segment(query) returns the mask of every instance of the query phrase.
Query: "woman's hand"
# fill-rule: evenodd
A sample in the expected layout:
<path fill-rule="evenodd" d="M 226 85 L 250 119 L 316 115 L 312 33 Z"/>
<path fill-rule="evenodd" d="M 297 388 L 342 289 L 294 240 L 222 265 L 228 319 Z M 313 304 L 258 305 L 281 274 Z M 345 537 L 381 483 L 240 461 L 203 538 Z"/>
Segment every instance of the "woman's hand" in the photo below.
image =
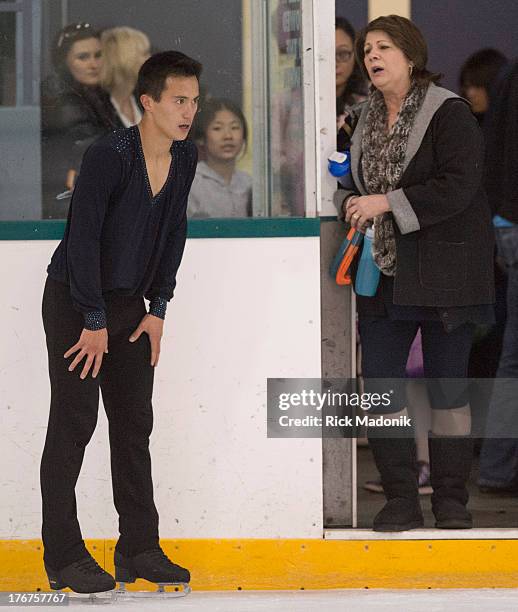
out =
<path fill-rule="evenodd" d="M 64 354 L 65 359 L 78 351 L 78 353 L 68 368 L 70 372 L 74 370 L 81 360 L 86 356 L 86 361 L 80 376 L 81 380 L 86 378 L 93 364 L 92 378 L 96 378 L 100 370 L 104 353 L 108 353 L 108 333 L 106 328 L 94 331 L 83 329 L 79 341 Z"/>
<path fill-rule="evenodd" d="M 383 194 L 378 195 L 356 196 L 351 198 L 346 202 L 345 220 L 358 230 L 363 230 L 368 223 L 367 222 L 384 213 L 390 211 L 390 208 L 387 197 Z"/>
<path fill-rule="evenodd" d="M 160 347 L 163 330 L 164 320 L 153 315 L 148 314 L 144 316 L 136 330 L 132 333 L 129 339 L 130 342 L 136 342 L 143 332 L 147 333 L 149 337 L 151 346 L 151 366 L 157 366 L 158 364 L 160 353 Z"/>

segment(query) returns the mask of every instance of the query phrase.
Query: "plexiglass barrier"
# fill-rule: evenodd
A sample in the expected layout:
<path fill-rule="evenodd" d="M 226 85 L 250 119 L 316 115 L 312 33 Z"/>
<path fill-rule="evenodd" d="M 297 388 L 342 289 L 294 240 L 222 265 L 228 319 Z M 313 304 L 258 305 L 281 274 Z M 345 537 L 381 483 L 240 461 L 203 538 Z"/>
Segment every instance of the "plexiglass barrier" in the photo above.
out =
<path fill-rule="evenodd" d="M 0 36 L 2 43 L 0 70 L 0 221 L 65 220 L 84 152 L 94 141 L 112 131 L 138 123 L 143 112 L 135 95 L 136 76 L 140 66 L 150 53 L 171 49 L 179 50 L 203 63 L 200 108 L 189 135 L 199 149 L 199 162 L 188 208 L 190 218 L 305 217 L 304 168 L 304 114 L 302 72 L 302 0 L 229 0 L 174 3 L 174 12 L 168 0 L 136 1 L 35 0 L 22 3 L 0 3 Z"/>

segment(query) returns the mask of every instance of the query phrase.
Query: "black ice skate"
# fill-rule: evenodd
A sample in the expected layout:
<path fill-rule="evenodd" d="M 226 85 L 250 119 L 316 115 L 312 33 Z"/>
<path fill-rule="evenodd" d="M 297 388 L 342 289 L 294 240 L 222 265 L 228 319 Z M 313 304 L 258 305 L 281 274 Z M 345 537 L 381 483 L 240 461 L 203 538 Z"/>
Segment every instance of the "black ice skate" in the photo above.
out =
<path fill-rule="evenodd" d="M 126 591 L 125 584 L 133 583 L 139 578 L 158 584 L 157 592 L 170 597 L 186 596 L 191 590 L 189 585 L 190 575 L 188 570 L 170 561 L 160 547 L 136 555 L 132 557 L 125 557 L 116 551 L 114 556 L 115 572 L 115 579 L 119 584 L 118 594 L 126 594 L 130 596 L 149 596 L 150 592 Z M 166 591 L 165 587 L 169 585 L 175 587 L 174 591 Z"/>
<path fill-rule="evenodd" d="M 113 591 L 116 585 L 113 577 L 99 566 L 90 555 L 73 563 L 58 571 L 52 569 L 45 563 L 45 568 L 49 581 L 51 590 L 61 590 L 68 587 L 77 594 L 87 594 L 91 595 L 91 599 L 96 599 L 95 594 L 103 594 Z"/>

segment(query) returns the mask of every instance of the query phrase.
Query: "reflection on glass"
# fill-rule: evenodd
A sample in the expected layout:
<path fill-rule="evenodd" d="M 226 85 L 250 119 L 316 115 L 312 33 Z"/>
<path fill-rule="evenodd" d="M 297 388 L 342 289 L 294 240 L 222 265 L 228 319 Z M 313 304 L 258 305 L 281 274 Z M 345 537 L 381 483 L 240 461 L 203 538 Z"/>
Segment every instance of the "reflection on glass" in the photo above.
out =
<path fill-rule="evenodd" d="M 301 51 L 302 47 L 301 0 L 271 0 L 270 5 L 271 26 L 272 30 L 269 43 L 269 68 L 270 80 L 269 85 L 271 109 L 270 115 L 271 153 L 271 216 L 304 216 L 304 128 Z"/>
<path fill-rule="evenodd" d="M 11 107 L 16 105 L 16 49 L 15 44 L 16 22 L 16 14 L 8 12 L 0 12 L 0 106 L 9 106 Z"/>
<path fill-rule="evenodd" d="M 59 31 L 54 22 L 49 30 L 56 32 L 53 42 L 47 33 L 43 33 L 42 44 L 50 48 L 51 65 L 43 64 L 42 100 L 43 218 L 66 218 L 74 183 L 80 168 L 82 156 L 90 144 L 108 131 L 137 123 L 142 115 L 134 93 L 137 70 L 151 52 L 171 47 L 182 50 L 196 49 L 194 54 L 204 65 L 201 88 L 202 97 L 210 101 L 227 97 L 224 108 L 217 108 L 205 130 L 190 133 L 200 147 L 200 166 L 194 188 L 198 194 L 197 203 L 190 207 L 191 214 L 196 217 L 243 217 L 251 215 L 251 177 L 240 168 L 248 163 L 242 159 L 247 150 L 247 122 L 241 110 L 242 105 L 241 68 L 242 41 L 240 36 L 230 37 L 224 33 L 230 26 L 233 32 L 241 32 L 241 13 L 239 3 L 230 3 L 219 9 L 217 28 L 211 15 L 215 6 L 210 0 L 206 0 L 181 8 L 169 22 L 164 22 L 168 0 L 157 0 L 144 19 L 140 11 L 140 4 L 134 0 L 124 4 L 129 23 L 138 24 L 139 29 L 119 26 L 120 12 L 116 7 L 103 9 L 101 20 L 94 6 L 76 9 L 75 16 L 84 19 Z M 186 25 L 194 21 L 201 25 L 197 30 L 188 29 Z M 206 21 L 208 36 L 201 38 L 199 34 Z M 106 31 L 102 19 L 116 26 Z"/>
<path fill-rule="evenodd" d="M 12 154 L 8 163 L 4 151 L 0 157 L 0 170 L 6 174 L 10 201 L 2 202 L 0 219 L 65 219 L 83 155 L 91 143 L 108 132 L 138 122 L 141 110 L 133 91 L 137 67 L 150 52 L 173 47 L 188 53 L 203 63 L 201 107 L 207 106 L 207 110 L 191 133 L 198 146 L 200 163 L 189 208 L 191 217 L 247 217 L 252 215 L 269 216 L 304 216 L 304 167 L 301 65 L 301 0 L 267 0 L 258 23 L 250 17 L 255 0 L 222 3 L 215 22 L 213 0 L 199 0 L 195 3 L 180 3 L 173 17 L 166 17 L 170 0 L 156 0 L 142 11 L 142 2 L 115 0 L 109 3 L 74 3 L 74 23 L 62 28 L 61 13 L 49 3 L 42 3 L 42 19 L 36 19 L 25 2 L 15 11 L 0 12 L 0 100 L 3 141 Z M 39 80 L 41 107 L 16 106 L 17 82 L 24 83 L 32 77 Z M 33 44 L 41 39 L 41 55 L 26 53 L 17 58 L 15 48 Z M 266 64 L 262 73 L 252 73 L 251 62 L 242 55 L 259 55 Z M 30 172 L 17 166 L 15 159 L 27 158 L 27 150 L 32 151 Z M 39 139 L 41 122 L 41 163 L 35 139 Z M 257 196 L 252 209 L 252 175 Z M 261 141 L 261 159 L 253 144 Z M 265 113 L 258 119 L 253 108 Z M 224 105 L 211 110 L 211 102 Z M 32 40 L 22 37 L 32 30 Z M 122 28 L 121 6 L 126 17 Z"/>

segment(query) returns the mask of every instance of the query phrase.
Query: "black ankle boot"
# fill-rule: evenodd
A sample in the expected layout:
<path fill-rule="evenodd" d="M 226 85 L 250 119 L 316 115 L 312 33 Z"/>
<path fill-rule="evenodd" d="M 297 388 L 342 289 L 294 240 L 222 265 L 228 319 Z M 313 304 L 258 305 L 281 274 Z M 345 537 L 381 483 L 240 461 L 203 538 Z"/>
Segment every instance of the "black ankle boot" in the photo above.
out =
<path fill-rule="evenodd" d="M 466 484 L 470 475 L 473 452 L 473 441 L 471 437 L 436 437 L 431 434 L 429 438 L 429 444 L 431 479 L 433 490 L 431 498 L 433 512 L 436 519 L 436 527 L 447 529 L 465 529 L 474 527 L 472 516 L 466 508 L 469 496 Z"/>
<path fill-rule="evenodd" d="M 73 563 L 58 571 L 52 569 L 45 563 L 45 568 L 49 581 L 51 590 L 58 590 L 68 587 L 73 591 L 79 593 L 94 593 L 110 591 L 114 589 L 116 585 L 113 577 L 99 566 L 92 556 L 88 556 Z"/>
<path fill-rule="evenodd" d="M 393 531 L 397 532 L 422 527 L 424 523 L 418 495 L 418 471 L 416 459 L 414 440 L 409 438 L 382 438 L 369 436 L 369 445 L 373 453 L 376 465 L 380 473 L 384 492 L 387 499 L 386 505 L 376 516 L 373 523 L 373 530 L 387 532 Z"/>
<path fill-rule="evenodd" d="M 143 552 L 131 557 L 125 557 L 116 551 L 114 556 L 115 572 L 115 578 L 117 582 L 132 583 L 138 578 L 142 578 L 151 582 L 164 584 L 173 583 L 189 583 L 190 579 L 190 574 L 188 570 L 170 561 L 161 548 L 158 548 Z"/>

